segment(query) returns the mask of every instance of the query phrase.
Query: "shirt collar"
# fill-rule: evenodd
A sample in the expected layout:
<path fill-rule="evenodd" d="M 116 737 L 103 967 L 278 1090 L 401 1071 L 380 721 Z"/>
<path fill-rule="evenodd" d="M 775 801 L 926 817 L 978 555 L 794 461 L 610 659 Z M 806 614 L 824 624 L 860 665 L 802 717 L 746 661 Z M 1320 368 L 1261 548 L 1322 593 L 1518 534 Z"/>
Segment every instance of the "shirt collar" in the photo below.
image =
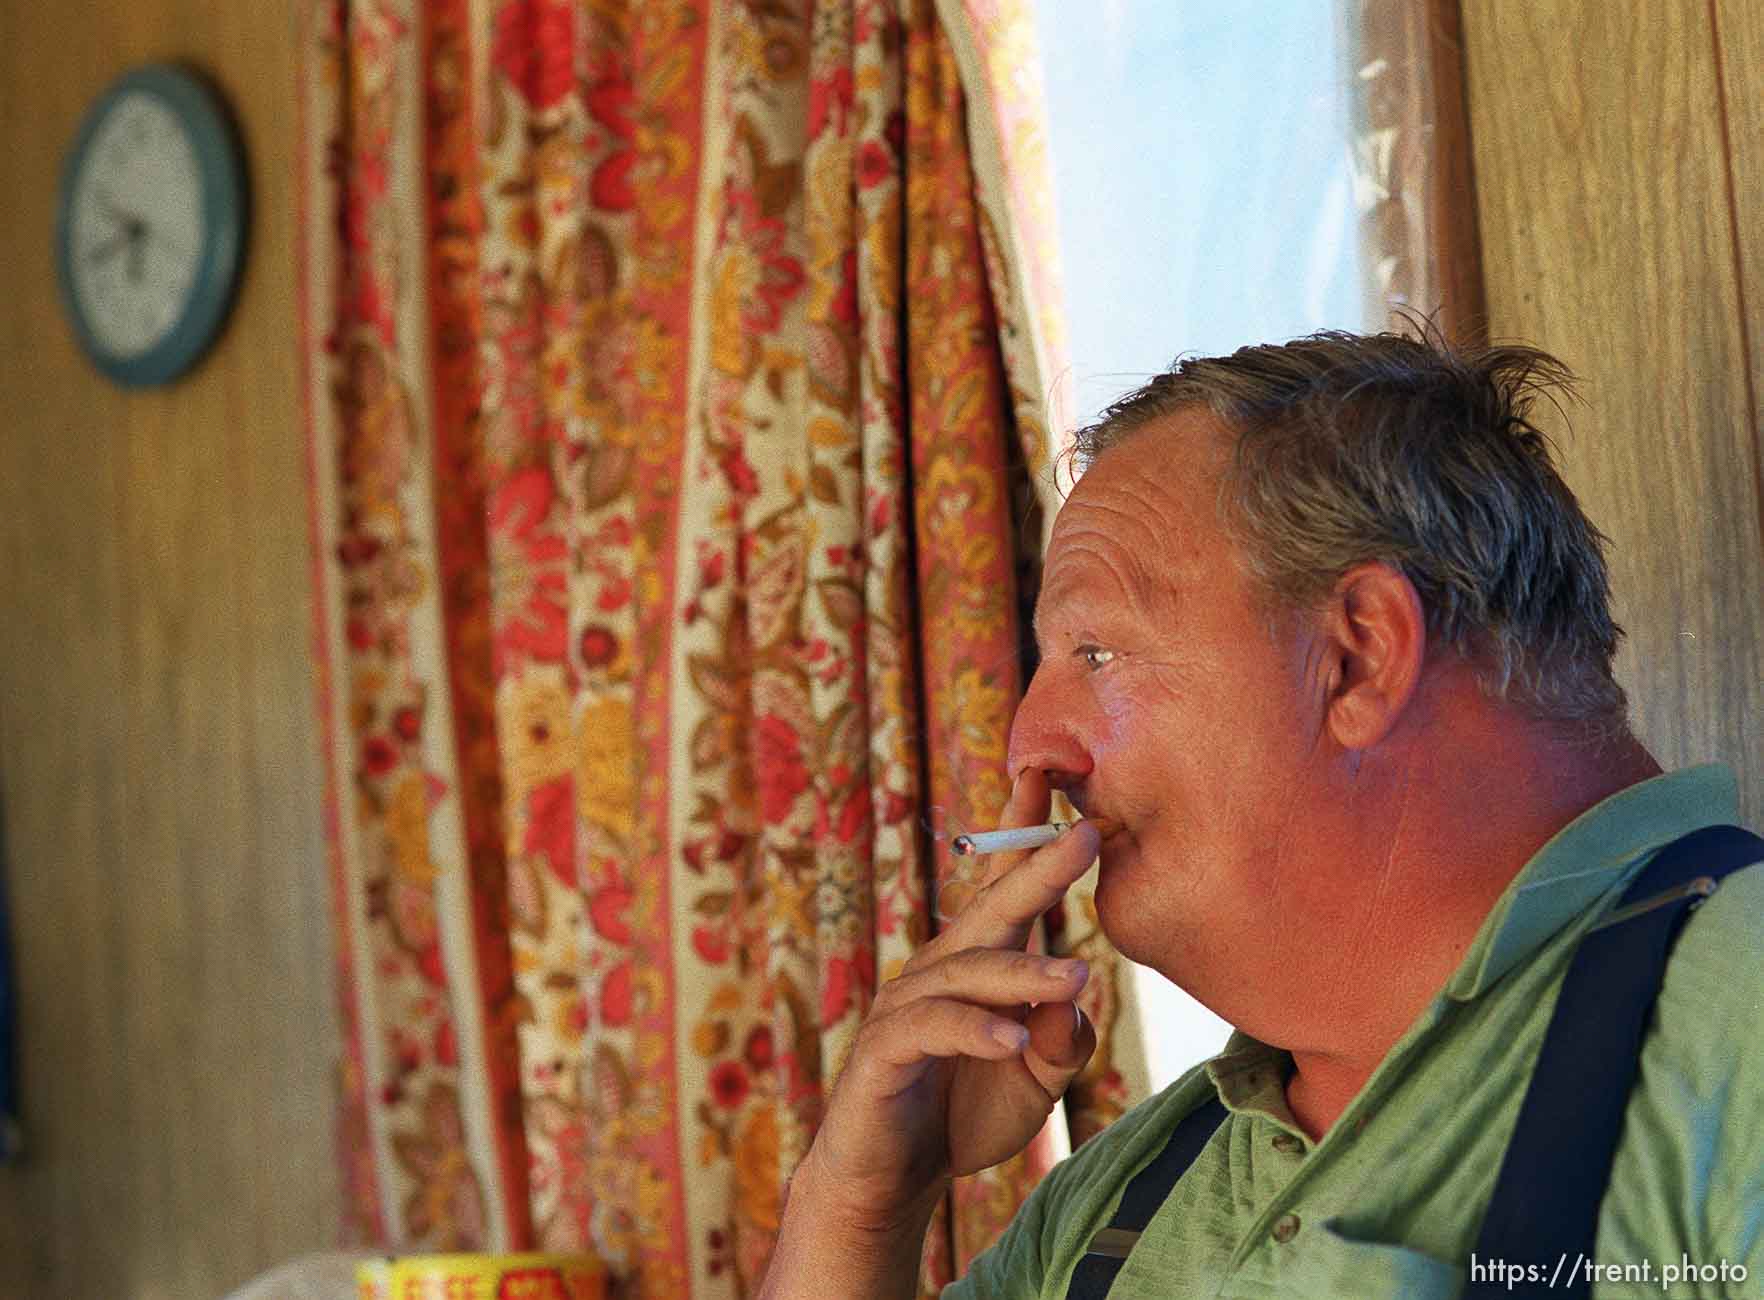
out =
<path fill-rule="evenodd" d="M 1738 786 L 1732 770 L 1721 764 L 1706 764 L 1642 781 L 1605 799 L 1562 828 L 1523 867 L 1496 902 L 1444 990 L 1446 995 L 1463 1002 L 1476 998 L 1514 966 L 1531 955 L 1607 891 L 1629 880 L 1647 857 L 1667 843 L 1699 828 L 1738 820 Z"/>
<path fill-rule="evenodd" d="M 1216 1056 L 1204 1062 L 1205 1074 L 1211 1081 L 1220 1100 L 1233 1112 L 1264 1114 L 1296 1134 L 1303 1134 L 1286 1100 L 1285 1085 L 1293 1070 L 1293 1059 L 1287 1051 L 1267 1045 L 1241 1031 L 1233 1030 L 1223 1050 Z"/>

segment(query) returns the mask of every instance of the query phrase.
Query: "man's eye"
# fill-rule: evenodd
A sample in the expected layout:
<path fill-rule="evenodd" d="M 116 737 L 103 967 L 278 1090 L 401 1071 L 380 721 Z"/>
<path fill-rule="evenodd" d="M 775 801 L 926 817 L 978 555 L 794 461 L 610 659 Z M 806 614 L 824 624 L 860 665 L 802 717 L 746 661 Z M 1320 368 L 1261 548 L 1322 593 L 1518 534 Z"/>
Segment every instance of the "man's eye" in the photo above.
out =
<path fill-rule="evenodd" d="M 1078 648 L 1077 653 L 1084 661 L 1087 667 L 1094 671 L 1106 665 L 1115 658 L 1114 652 L 1097 646 L 1086 645 Z"/>

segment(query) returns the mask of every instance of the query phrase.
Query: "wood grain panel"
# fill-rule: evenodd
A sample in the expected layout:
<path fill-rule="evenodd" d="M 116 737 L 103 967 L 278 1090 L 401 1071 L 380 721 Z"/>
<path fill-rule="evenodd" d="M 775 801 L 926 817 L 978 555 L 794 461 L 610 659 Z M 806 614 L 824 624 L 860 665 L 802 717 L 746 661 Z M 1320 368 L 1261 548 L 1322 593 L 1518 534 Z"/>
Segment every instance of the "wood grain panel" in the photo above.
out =
<path fill-rule="evenodd" d="M 1754 738 L 1764 711 L 1764 584 L 1746 354 L 1733 251 L 1714 38 L 1706 4 L 1612 4 L 1599 0 L 1469 0 L 1464 7 L 1476 176 L 1491 337 L 1528 340 L 1556 352 L 1582 376 L 1586 406 L 1574 408 L 1562 443 L 1567 476 L 1595 520 L 1611 535 L 1618 616 L 1630 633 L 1619 663 L 1641 736 L 1666 766 L 1717 758 L 1739 769 L 1744 813 L 1755 825 L 1764 819 L 1764 768 Z"/>
<path fill-rule="evenodd" d="M 1754 491 L 1764 500 L 1764 426 L 1759 415 L 1764 386 L 1764 11 L 1752 0 L 1717 0 L 1712 6 L 1722 86 L 1730 187 L 1732 228 L 1734 233 L 1749 369 L 1750 426 Z"/>
<path fill-rule="evenodd" d="M 0 278 L 9 299 L 0 319 L 0 567 L 8 602 L 0 621 L 0 804 L 19 982 L 27 1163 L 0 1171 L 0 1296 L 215 1296 L 281 1259 L 331 1245 L 339 1210 L 329 1131 L 335 1038 L 316 739 L 312 720 L 303 464 L 296 392 L 293 238 L 294 23 L 290 8 L 203 0 L 146 0 L 134 6 L 0 6 Z M 49 239 L 61 154 L 89 100 L 124 67 L 153 58 L 189 58 L 230 94 L 251 152 L 254 217 L 250 260 L 236 313 L 216 352 L 171 389 L 125 395 L 79 358 L 56 304 Z"/>

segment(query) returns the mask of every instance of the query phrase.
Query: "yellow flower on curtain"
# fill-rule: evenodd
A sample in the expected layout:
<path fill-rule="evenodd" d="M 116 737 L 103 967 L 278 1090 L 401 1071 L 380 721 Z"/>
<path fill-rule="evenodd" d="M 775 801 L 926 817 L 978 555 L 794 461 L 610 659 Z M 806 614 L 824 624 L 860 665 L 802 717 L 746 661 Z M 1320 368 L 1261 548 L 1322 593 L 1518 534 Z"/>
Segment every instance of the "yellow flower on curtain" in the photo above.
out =
<path fill-rule="evenodd" d="M 965 751 L 978 758 L 1000 761 L 1005 757 L 1005 731 L 1000 724 L 1001 719 L 1008 717 L 1012 703 L 1003 689 L 995 685 L 977 668 L 970 667 L 961 671 L 949 689 L 946 701 L 950 723 Z"/>
<path fill-rule="evenodd" d="M 580 1044 L 589 1026 L 591 1010 L 587 999 L 578 988 L 559 998 L 551 1005 L 552 1031 L 558 1042 L 574 1047 Z"/>
<path fill-rule="evenodd" d="M 500 738 L 511 802 L 521 802 L 532 790 L 568 772 L 571 767 L 569 724 L 570 697 L 559 672 L 534 669 L 515 682 L 505 709 L 499 715 Z"/>
<path fill-rule="evenodd" d="M 426 887 L 432 885 L 435 872 L 430 853 L 428 823 L 428 785 L 420 773 L 410 772 L 399 782 L 391 794 L 386 814 L 386 834 L 392 850 L 394 864 L 400 877 L 408 883 Z"/>
<path fill-rule="evenodd" d="M 952 458 L 941 456 L 934 460 L 926 477 L 923 490 L 929 503 L 926 515 L 927 526 L 942 539 L 951 535 L 958 536 L 968 529 L 967 521 L 976 515 L 992 512 L 997 500 L 997 486 L 980 466 L 961 464 Z M 953 376 L 958 368 L 952 363 L 944 373 Z M 970 385 L 962 384 L 955 389 L 955 393 L 965 393 Z"/>
<path fill-rule="evenodd" d="M 884 209 L 866 228 L 863 237 L 866 247 L 860 264 L 868 269 L 864 289 L 880 310 L 891 313 L 898 310 L 900 303 L 900 287 L 895 277 L 898 272 L 898 245 L 901 234 L 901 224 L 895 208 Z"/>
<path fill-rule="evenodd" d="M 669 363 L 673 355 L 673 340 L 651 320 L 638 320 L 631 330 L 632 375 L 643 397 L 652 403 L 665 404 L 676 400 Z M 639 430 L 632 428 L 627 432 L 617 428 L 611 435 L 616 440 L 637 441 Z"/>
<path fill-rule="evenodd" d="M 1008 801 L 1010 790 L 1010 782 L 1002 769 L 996 766 L 987 766 L 967 781 L 967 805 L 978 822 L 993 825 Z"/>
<path fill-rule="evenodd" d="M 738 1212 L 749 1225 L 766 1233 L 776 1232 L 780 1220 L 781 1198 L 779 1178 L 779 1135 L 774 1107 L 768 1103 L 754 1106 L 735 1143 L 736 1199 Z"/>
<path fill-rule="evenodd" d="M 374 729 L 381 702 L 381 694 L 386 690 L 387 680 L 384 670 L 365 668 L 354 673 L 350 698 L 350 726 L 356 734 L 364 734 Z"/>
<path fill-rule="evenodd" d="M 704 1057 L 711 1057 L 723 1051 L 728 1044 L 730 1035 L 727 1023 L 721 1020 L 702 1019 L 694 1027 L 691 1038 L 692 1047 L 697 1054 Z"/>
<path fill-rule="evenodd" d="M 584 1180 L 598 1192 L 590 1217 L 590 1232 L 595 1249 L 616 1264 L 640 1269 L 651 1262 L 643 1258 L 646 1253 L 654 1254 L 656 1270 L 678 1269 L 678 1264 L 666 1258 L 667 1238 L 657 1228 L 666 1222 L 664 1212 L 672 1187 L 649 1163 L 632 1160 L 629 1155 L 635 1139 L 622 1119 L 613 1116 L 591 1138 L 596 1152 L 590 1159 Z M 661 1296 L 668 1293 L 659 1287 L 640 1287 L 641 1294 Z"/>
<path fill-rule="evenodd" d="M 408 395 L 398 381 L 382 349 L 365 337 L 356 339 L 346 352 L 347 376 L 337 395 L 350 412 L 356 435 L 345 448 L 346 470 L 361 490 L 364 513 L 377 518 L 397 513 L 398 488 L 409 467 L 412 424 Z"/>
<path fill-rule="evenodd" d="M 981 577 L 991 569 L 999 552 L 996 539 L 983 535 L 951 537 L 947 552 L 949 561 L 927 585 L 928 593 L 947 614 L 953 628 L 963 637 L 981 641 L 1002 631 L 1007 617 L 1006 597 L 998 588 Z"/>
<path fill-rule="evenodd" d="M 710 307 L 713 323 L 710 334 L 712 340 L 712 363 L 721 373 L 744 379 L 752 370 L 758 359 L 759 346 L 742 328 L 743 305 L 758 289 L 762 273 L 758 258 L 746 248 L 738 246 L 726 250 L 712 291 Z"/>
<path fill-rule="evenodd" d="M 634 767 L 635 737 L 629 706 L 619 697 L 605 694 L 584 707 L 577 725 L 577 807 L 583 820 L 623 838 L 629 836 L 634 828 L 636 791 Z"/>
<path fill-rule="evenodd" d="M 809 422 L 806 433 L 811 445 L 833 451 L 842 451 L 857 445 L 856 433 L 848 422 L 817 415 Z"/>

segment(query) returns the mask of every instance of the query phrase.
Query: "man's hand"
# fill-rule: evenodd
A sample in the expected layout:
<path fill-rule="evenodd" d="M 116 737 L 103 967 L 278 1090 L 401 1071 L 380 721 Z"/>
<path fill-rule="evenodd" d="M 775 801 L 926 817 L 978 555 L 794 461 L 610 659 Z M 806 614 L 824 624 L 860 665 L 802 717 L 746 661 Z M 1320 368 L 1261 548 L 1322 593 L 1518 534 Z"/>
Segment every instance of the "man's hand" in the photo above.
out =
<path fill-rule="evenodd" d="M 1094 825 L 1083 823 L 1038 852 L 994 856 L 984 884 L 944 932 L 918 952 L 876 998 L 833 1093 L 817 1137 L 793 1180 L 780 1240 L 762 1295 L 909 1295 L 915 1285 L 923 1232 L 951 1176 L 975 1172 L 1015 1155 L 1031 1140 L 1095 1047 L 1095 1031 L 1073 1002 L 1089 976 L 1084 962 L 1031 956 L 1025 950 L 1033 922 L 1061 898 L 1096 857 L 1100 837 Z M 1044 774 L 1028 770 L 1018 778 L 1004 820 L 1006 826 L 1032 825 L 1047 819 L 1050 797 Z"/>

